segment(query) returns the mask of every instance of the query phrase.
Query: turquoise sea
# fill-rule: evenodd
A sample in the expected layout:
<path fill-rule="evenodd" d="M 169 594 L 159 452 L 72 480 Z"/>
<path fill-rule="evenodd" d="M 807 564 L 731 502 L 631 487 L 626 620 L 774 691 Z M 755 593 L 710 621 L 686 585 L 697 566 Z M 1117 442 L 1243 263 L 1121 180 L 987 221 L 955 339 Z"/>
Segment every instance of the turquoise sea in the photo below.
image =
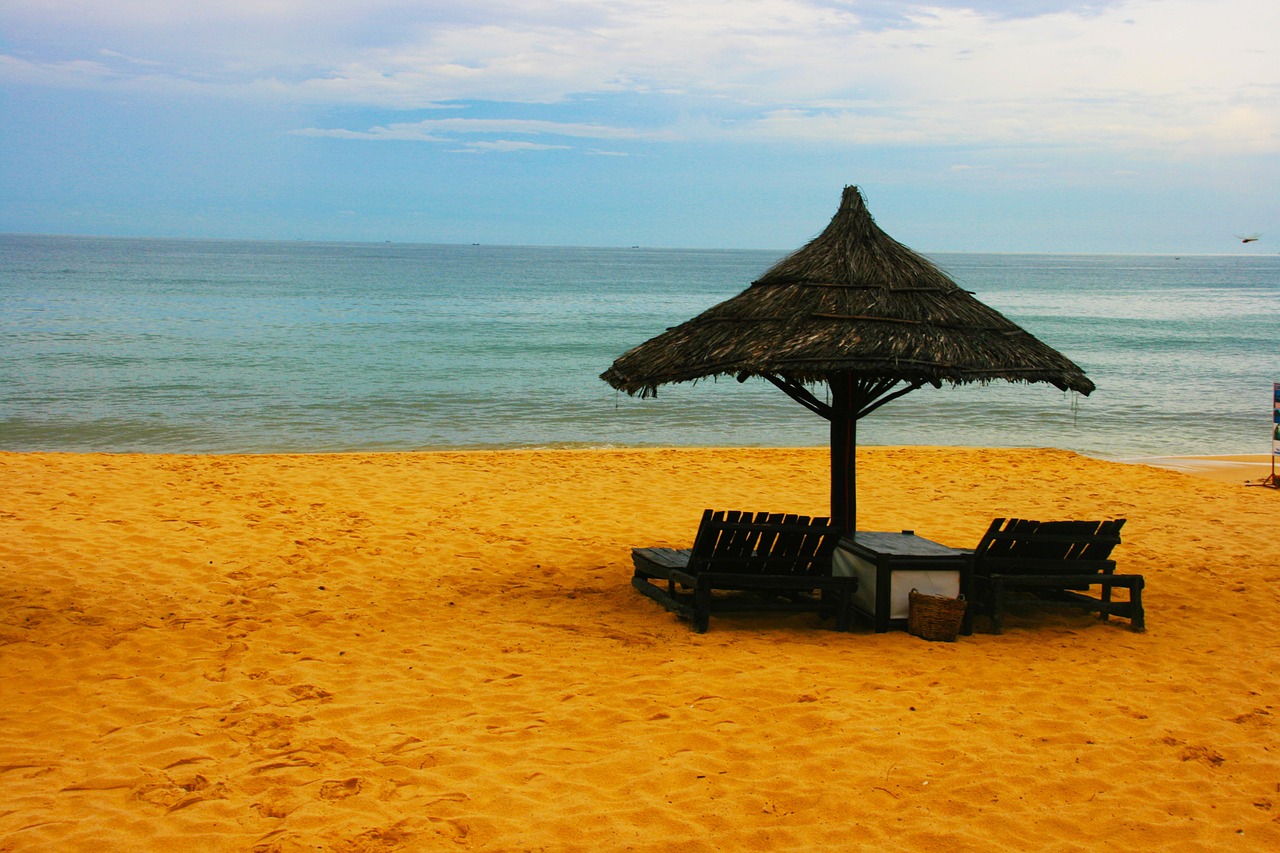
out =
<path fill-rule="evenodd" d="M 743 289 L 784 252 L 127 239 L 0 235 L 0 451 L 289 452 L 532 447 L 826 445 L 826 424 L 763 382 L 709 381 L 663 389 L 657 399 L 639 401 L 614 392 L 597 377 L 620 353 Z M 940 254 L 931 256 L 962 286 L 1080 364 L 1099 388 L 1085 399 L 1045 386 L 1007 385 L 920 390 L 888 405 L 860 423 L 859 443 L 1059 447 L 1103 457 L 1270 452 L 1272 383 L 1280 380 L 1280 256 L 1010 255 Z"/>

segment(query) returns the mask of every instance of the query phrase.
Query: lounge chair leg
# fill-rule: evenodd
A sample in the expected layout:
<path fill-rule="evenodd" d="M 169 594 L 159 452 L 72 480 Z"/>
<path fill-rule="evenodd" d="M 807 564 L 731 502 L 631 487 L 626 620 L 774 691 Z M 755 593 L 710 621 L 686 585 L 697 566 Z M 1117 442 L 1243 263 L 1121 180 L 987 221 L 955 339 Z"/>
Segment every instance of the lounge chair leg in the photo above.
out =
<path fill-rule="evenodd" d="M 1143 579 L 1139 578 L 1137 582 L 1130 588 L 1130 611 L 1131 631 L 1140 632 L 1145 632 L 1145 615 L 1142 600 Z"/>
<path fill-rule="evenodd" d="M 991 615 L 992 623 L 992 633 L 997 634 L 1002 634 L 1002 625 L 1005 591 L 1003 581 L 994 578 L 991 583 L 991 593 L 993 601 L 993 606 Z"/>
<path fill-rule="evenodd" d="M 708 630 L 711 605 L 711 589 L 699 579 L 694 595 L 694 604 L 693 627 L 697 633 L 704 633 Z"/>
<path fill-rule="evenodd" d="M 837 597 L 836 626 L 837 631 L 845 632 L 849 630 L 849 625 L 851 606 L 851 593 L 847 586 L 838 592 Z"/>

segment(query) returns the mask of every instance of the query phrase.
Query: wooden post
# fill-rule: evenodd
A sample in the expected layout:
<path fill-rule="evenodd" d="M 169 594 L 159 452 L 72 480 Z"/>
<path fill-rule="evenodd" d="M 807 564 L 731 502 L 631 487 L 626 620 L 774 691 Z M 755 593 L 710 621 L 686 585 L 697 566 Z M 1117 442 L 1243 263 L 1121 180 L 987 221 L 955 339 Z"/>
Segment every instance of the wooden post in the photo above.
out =
<path fill-rule="evenodd" d="M 831 516 L 833 524 L 840 528 L 844 535 L 852 535 L 856 529 L 856 438 L 857 408 L 855 398 L 853 378 L 850 374 L 838 374 L 830 378 L 832 416 L 830 422 L 831 478 Z"/>

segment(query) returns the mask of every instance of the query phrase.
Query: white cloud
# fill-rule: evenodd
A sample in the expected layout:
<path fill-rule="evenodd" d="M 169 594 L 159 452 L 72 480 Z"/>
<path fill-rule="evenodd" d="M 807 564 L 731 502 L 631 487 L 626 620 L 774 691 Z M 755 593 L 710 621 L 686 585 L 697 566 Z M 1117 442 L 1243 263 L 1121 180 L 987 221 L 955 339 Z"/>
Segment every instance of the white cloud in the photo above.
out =
<path fill-rule="evenodd" d="M 495 141 L 478 141 L 465 143 L 464 148 L 452 150 L 461 153 L 488 153 L 499 152 L 503 153 L 554 150 L 567 150 L 570 146 L 546 144 L 512 140 L 499 140 Z"/>
<path fill-rule="evenodd" d="M 398 141 L 437 142 L 453 141 L 449 138 L 430 134 L 423 129 L 415 130 L 412 125 L 386 127 L 376 126 L 364 131 L 358 131 L 339 128 L 326 129 L 320 128 L 305 128 L 291 131 L 292 135 L 346 139 Z"/>
<path fill-rule="evenodd" d="M 609 112 L 615 137 L 598 137 L 594 122 L 552 121 L 557 128 L 514 130 L 598 138 L 638 138 L 661 126 L 669 133 L 732 135 L 829 143 L 1118 146 L 1177 150 L 1280 150 L 1280 63 L 1274 37 L 1280 30 L 1280 5 L 1270 0 L 1125 0 L 1104 5 L 1064 2 L 940 2 L 910 6 L 825 0 L 439 0 L 430 4 L 405 0 L 207 0 L 89 2 L 70 0 L 10 0 L 0 17 L 13 52 L 0 63 L 0 83 L 121 89 L 189 97 L 202 91 L 227 96 L 410 111 L 457 101 L 557 105 L 573 100 L 577 119 L 586 96 L 662 99 L 680 105 L 665 117 L 632 115 L 630 132 Z M 500 130 L 482 125 L 422 123 L 308 133 L 368 139 L 409 138 L 425 141 Z"/>
<path fill-rule="evenodd" d="M 599 139 L 624 139 L 635 138 L 645 135 L 631 128 L 623 128 L 589 124 L 546 121 L 540 120 L 447 118 L 426 120 L 411 124 L 393 125 L 392 128 L 413 128 L 431 131 L 477 133 L 507 133 L 548 134 Z"/>
<path fill-rule="evenodd" d="M 367 140 L 432 142 L 455 141 L 460 135 L 505 134 L 544 135 L 609 140 L 670 137 L 663 133 L 643 133 L 631 128 L 540 120 L 447 118 L 449 119 L 431 119 L 410 123 L 396 123 L 362 130 L 309 128 L 292 131 L 297 135 Z M 476 148 L 486 150 L 548 150 L 568 147 L 556 144 L 517 143 L 508 141 L 473 144 Z"/>

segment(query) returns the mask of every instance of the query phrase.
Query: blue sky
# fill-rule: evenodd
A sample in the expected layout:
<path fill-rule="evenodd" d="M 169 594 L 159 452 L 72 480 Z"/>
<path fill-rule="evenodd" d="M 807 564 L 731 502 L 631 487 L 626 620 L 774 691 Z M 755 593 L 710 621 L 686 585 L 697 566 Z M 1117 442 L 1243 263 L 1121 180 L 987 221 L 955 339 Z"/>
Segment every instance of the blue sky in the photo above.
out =
<path fill-rule="evenodd" d="M 915 3 L 846 0 L 359 0 L 7 0 L 0 8 L 0 231 L 150 236 L 792 249 L 826 226 L 845 184 L 861 185 L 879 224 L 900 240 L 922 251 L 1276 252 L 1280 242 L 1280 4 L 1272 0 L 1027 0 Z M 1261 234 L 1246 246 L 1236 235 Z"/>

